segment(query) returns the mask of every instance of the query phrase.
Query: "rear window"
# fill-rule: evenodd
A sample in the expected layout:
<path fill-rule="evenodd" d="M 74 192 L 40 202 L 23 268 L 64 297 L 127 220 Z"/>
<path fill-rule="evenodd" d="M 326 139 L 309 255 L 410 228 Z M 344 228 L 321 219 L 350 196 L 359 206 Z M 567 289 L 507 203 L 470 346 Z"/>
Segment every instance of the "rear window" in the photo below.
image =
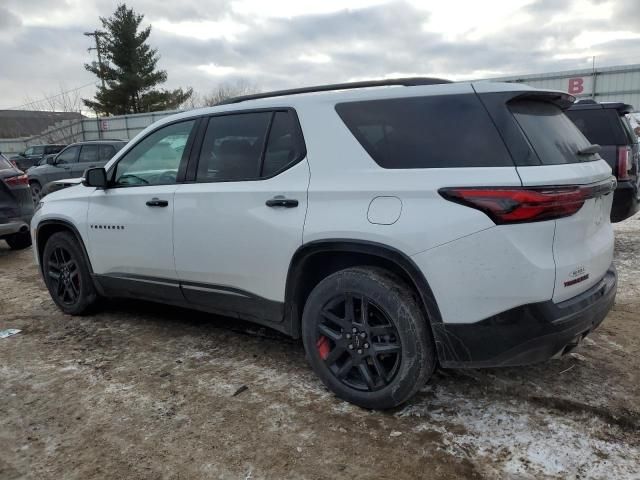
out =
<path fill-rule="evenodd" d="M 15 168 L 13 166 L 4 155 L 0 154 L 0 170 L 6 170 Z"/>
<path fill-rule="evenodd" d="M 475 93 L 466 95 L 449 95 L 392 99 L 343 103 L 336 105 L 336 111 L 351 132 L 378 165 L 390 169 L 514 166 L 500 136 Z"/>
<path fill-rule="evenodd" d="M 547 102 L 531 100 L 516 100 L 508 103 L 509 108 L 543 165 L 575 163 L 600 159 L 599 155 L 595 154 L 586 156 L 577 155 L 578 151 L 592 145 L 557 105 Z"/>
<path fill-rule="evenodd" d="M 612 109 L 594 109 L 592 110 L 568 110 L 566 114 L 580 130 L 591 143 L 602 145 L 620 145 L 628 143 L 625 135 L 620 117 L 616 110 Z"/>

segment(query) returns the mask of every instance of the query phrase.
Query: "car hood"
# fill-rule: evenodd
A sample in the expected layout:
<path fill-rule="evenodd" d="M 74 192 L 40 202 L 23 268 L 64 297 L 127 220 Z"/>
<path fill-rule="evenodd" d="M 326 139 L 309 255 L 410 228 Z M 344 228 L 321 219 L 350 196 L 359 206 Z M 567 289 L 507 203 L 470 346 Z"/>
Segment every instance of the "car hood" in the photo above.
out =
<path fill-rule="evenodd" d="M 84 179 L 81 177 L 77 178 L 73 178 L 69 179 L 58 180 L 51 182 L 52 184 L 61 185 L 65 185 L 69 186 L 74 185 L 81 184 Z"/>

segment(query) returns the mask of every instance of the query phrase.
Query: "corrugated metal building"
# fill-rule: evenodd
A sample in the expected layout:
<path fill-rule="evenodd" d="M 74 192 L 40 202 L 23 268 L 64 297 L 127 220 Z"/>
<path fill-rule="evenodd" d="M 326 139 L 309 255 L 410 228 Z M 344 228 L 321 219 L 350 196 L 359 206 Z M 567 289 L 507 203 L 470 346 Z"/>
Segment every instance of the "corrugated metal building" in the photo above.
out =
<path fill-rule="evenodd" d="M 633 105 L 636 112 L 640 111 L 640 64 L 578 70 L 550 73 L 524 75 L 495 78 L 491 80 L 525 83 L 537 88 L 546 88 L 566 91 L 578 98 L 592 98 L 599 102 L 616 101 Z"/>

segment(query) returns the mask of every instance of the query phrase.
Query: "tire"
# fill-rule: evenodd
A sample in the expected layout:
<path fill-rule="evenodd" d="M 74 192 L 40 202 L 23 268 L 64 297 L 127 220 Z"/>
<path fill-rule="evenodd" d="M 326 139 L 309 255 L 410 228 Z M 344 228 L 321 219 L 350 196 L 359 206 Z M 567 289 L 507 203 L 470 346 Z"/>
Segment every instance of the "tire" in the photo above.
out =
<path fill-rule="evenodd" d="M 29 231 L 26 232 L 16 233 L 4 238 L 9 246 L 12 250 L 19 250 L 27 248 L 31 246 L 32 241 Z"/>
<path fill-rule="evenodd" d="M 374 409 L 386 409 L 395 407 L 407 401 L 423 386 L 433 373 L 436 363 L 435 348 L 429 325 L 410 289 L 400 278 L 385 270 L 373 267 L 358 267 L 339 271 L 325 278 L 313 289 L 305 304 L 302 321 L 302 334 L 307 359 L 314 371 L 328 388 L 340 398 L 365 408 Z"/>
<path fill-rule="evenodd" d="M 42 197 L 42 188 L 41 184 L 37 181 L 33 181 L 29 183 L 32 198 L 34 205 L 37 205 L 38 203 Z"/>
<path fill-rule="evenodd" d="M 69 232 L 59 232 L 52 235 L 45 244 L 42 259 L 42 270 L 45 283 L 56 305 L 65 313 L 72 315 L 82 315 L 90 312 L 91 308 L 96 302 L 98 296 L 93 283 L 85 256 L 75 237 Z"/>

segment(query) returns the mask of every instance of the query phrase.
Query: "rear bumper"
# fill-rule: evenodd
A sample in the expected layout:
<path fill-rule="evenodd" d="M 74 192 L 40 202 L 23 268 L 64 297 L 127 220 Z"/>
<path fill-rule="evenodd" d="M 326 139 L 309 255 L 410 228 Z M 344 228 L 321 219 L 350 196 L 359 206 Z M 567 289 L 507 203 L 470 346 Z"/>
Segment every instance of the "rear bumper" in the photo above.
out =
<path fill-rule="evenodd" d="M 633 181 L 619 181 L 616 190 L 615 189 L 611 215 L 611 220 L 613 223 L 622 221 L 638 212 L 640 205 L 638 194 L 638 187 Z"/>
<path fill-rule="evenodd" d="M 567 353 L 602 322 L 614 303 L 617 287 L 617 275 L 613 264 L 601 281 L 588 290 L 577 296 L 557 304 L 550 301 L 526 305 L 518 307 L 473 324 L 454 324 L 448 323 L 434 324 L 434 331 L 440 363 L 444 367 L 491 367 L 524 365 L 544 361 L 557 355 Z"/>
<path fill-rule="evenodd" d="M 6 223 L 0 223 L 0 238 L 13 234 L 21 232 L 29 232 L 29 224 L 30 218 L 28 219 L 11 219 Z"/>

